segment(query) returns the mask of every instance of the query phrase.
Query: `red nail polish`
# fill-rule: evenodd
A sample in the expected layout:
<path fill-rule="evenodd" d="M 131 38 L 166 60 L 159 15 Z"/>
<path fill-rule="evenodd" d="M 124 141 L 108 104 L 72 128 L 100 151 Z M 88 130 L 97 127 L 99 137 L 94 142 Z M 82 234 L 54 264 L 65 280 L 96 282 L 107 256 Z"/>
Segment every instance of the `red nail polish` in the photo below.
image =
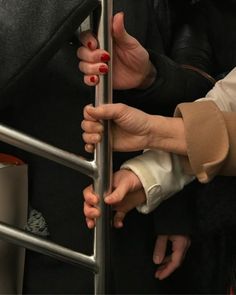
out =
<path fill-rule="evenodd" d="M 90 82 L 95 83 L 95 77 L 93 76 L 91 77 L 90 78 Z"/>
<path fill-rule="evenodd" d="M 108 68 L 105 66 L 103 65 L 99 67 L 100 74 L 101 73 L 106 74 L 108 72 Z"/>
<path fill-rule="evenodd" d="M 109 54 L 105 53 L 101 55 L 101 61 L 103 62 L 107 62 L 111 59 L 110 58 Z"/>
<path fill-rule="evenodd" d="M 89 41 L 87 44 L 88 48 L 92 50 L 92 42 Z"/>

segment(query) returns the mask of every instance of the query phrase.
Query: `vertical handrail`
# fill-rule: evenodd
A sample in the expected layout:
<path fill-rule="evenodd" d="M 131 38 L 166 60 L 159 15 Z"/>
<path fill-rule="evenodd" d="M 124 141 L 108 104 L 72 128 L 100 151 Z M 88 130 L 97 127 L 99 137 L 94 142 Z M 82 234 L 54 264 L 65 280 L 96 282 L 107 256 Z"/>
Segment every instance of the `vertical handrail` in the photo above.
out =
<path fill-rule="evenodd" d="M 94 255 L 96 263 L 99 265 L 99 272 L 95 274 L 95 294 L 104 294 L 109 293 L 108 287 L 109 277 L 110 251 L 110 209 L 104 202 L 104 196 L 111 191 L 112 161 L 111 136 L 109 136 L 110 132 L 110 121 L 104 121 L 104 135 L 101 143 L 96 146 L 95 155 L 95 161 L 98 171 L 98 176 L 94 181 L 94 192 L 100 196 L 100 201 L 99 205 L 101 212 L 101 217 L 97 220 L 94 235 Z M 112 45 L 111 28 L 113 12 L 112 0 L 100 0 L 101 8 L 101 13 L 98 26 L 98 35 L 99 47 L 109 52 L 112 60 Z M 112 103 L 112 62 L 108 63 L 109 71 L 107 75 L 100 76 L 100 81 L 97 87 L 96 85 L 95 102 L 96 106 L 108 103 Z"/>

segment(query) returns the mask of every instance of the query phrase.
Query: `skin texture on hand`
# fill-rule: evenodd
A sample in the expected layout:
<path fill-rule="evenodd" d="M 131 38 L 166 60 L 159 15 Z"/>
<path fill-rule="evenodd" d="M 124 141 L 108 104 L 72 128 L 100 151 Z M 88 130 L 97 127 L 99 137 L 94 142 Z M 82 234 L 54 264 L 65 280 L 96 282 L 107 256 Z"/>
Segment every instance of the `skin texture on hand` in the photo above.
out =
<path fill-rule="evenodd" d="M 112 133 L 113 135 L 113 149 L 115 150 L 124 151 L 141 150 L 149 145 L 149 139 L 151 126 L 149 126 L 150 121 L 149 119 L 149 115 L 139 110 L 129 107 L 123 104 L 115 104 L 111 105 L 104 105 L 100 107 L 96 108 L 89 106 L 85 107 L 84 112 L 84 119 L 82 122 L 81 126 L 84 131 L 83 138 L 86 144 L 94 144 L 100 141 L 101 139 L 103 128 L 99 120 L 102 119 L 113 119 Z M 115 108 L 112 106 L 116 106 Z"/>
<path fill-rule="evenodd" d="M 108 119 L 113 120 L 112 125 L 113 147 L 114 150 L 127 152 L 128 151 L 136 151 L 150 148 L 154 148 L 169 152 L 186 155 L 187 150 L 183 122 L 181 118 L 170 118 L 159 116 L 150 115 L 139 110 L 128 106 L 124 104 L 106 104 L 95 108 L 91 106 L 86 106 L 84 109 L 84 119 L 81 124 L 82 129 L 84 130 L 83 139 L 86 143 L 85 148 L 87 152 L 93 152 L 94 148 L 94 144 L 99 143 L 102 137 L 103 127 L 100 120 Z"/>
<path fill-rule="evenodd" d="M 84 111 L 84 120 L 81 125 L 84 131 L 83 138 L 86 144 L 85 149 L 89 152 L 94 152 L 94 145 L 101 140 L 103 131 L 103 126 L 100 119 L 113 119 L 113 136 L 114 150 L 126 151 L 139 150 L 146 148 L 159 148 L 168 151 L 173 151 L 182 154 L 186 154 L 186 148 L 184 139 L 182 122 L 177 119 L 173 122 L 172 118 L 166 118 L 158 116 L 151 116 L 140 111 L 121 105 L 116 105 L 115 109 L 100 109 L 94 112 L 94 108 L 86 107 Z M 113 19 L 113 89 L 122 90 L 136 88 L 145 89 L 152 85 L 156 78 L 157 73 L 155 68 L 150 61 L 148 52 L 144 49 L 138 41 L 127 33 L 124 26 L 124 13 L 117 13 Z M 135 207 L 142 204 L 146 199 L 143 189 L 136 175 L 129 171 L 122 170 L 115 173 L 113 184 L 114 189 L 111 195 L 106 197 L 105 202 L 111 205 L 116 212 L 114 216 L 114 227 L 118 228 L 123 227 L 126 214 Z M 100 80 L 100 75 L 106 75 L 109 70 L 111 59 L 110 54 L 99 47 L 96 37 L 88 31 L 81 34 L 80 39 L 83 46 L 78 49 L 77 55 L 80 60 L 79 64 L 79 68 L 84 74 L 84 83 L 90 86 L 94 86 L 98 84 Z M 190 240 L 187 236 L 175 235 L 162 235 L 157 237 L 153 255 L 154 263 L 159 265 L 155 275 L 160 280 L 169 276 L 174 270 L 180 266 L 190 245 Z M 99 202 L 99 198 L 94 194 L 92 185 L 84 189 L 84 213 L 86 217 L 86 221 L 89 228 L 95 227 L 96 218 L 99 218 L 100 212 L 97 206 Z M 166 257 L 167 242 L 172 242 L 172 254 Z"/>
<path fill-rule="evenodd" d="M 115 15 L 113 19 L 113 29 L 112 33 L 113 37 L 113 88 L 122 90 L 136 88 L 147 88 L 153 83 L 156 77 L 156 71 L 149 59 L 149 55 L 145 48 L 133 37 L 126 32 L 124 25 L 124 14 L 121 12 Z M 79 66 L 80 71 L 84 73 L 84 83 L 90 86 L 93 86 L 99 83 L 99 76 L 106 74 L 109 70 L 109 66 L 110 56 L 108 52 L 102 49 L 99 49 L 98 42 L 95 36 L 89 31 L 81 33 L 80 40 L 83 46 L 78 49 L 77 54 L 78 58 L 80 59 Z M 143 71 L 139 71 L 141 67 Z"/>
<path fill-rule="evenodd" d="M 137 177 L 133 172 L 123 169 L 115 173 L 113 184 L 114 189 L 112 193 L 104 199 L 106 203 L 112 205 L 115 212 L 116 210 L 113 221 L 113 226 L 116 228 L 120 228 L 124 226 L 124 218 L 128 212 L 137 206 L 142 204 L 146 199 L 144 192 L 142 189 Z M 184 259 L 191 242 L 189 237 L 184 235 L 159 235 L 156 240 L 153 255 L 153 262 L 158 265 L 158 267 L 155 273 L 155 277 L 161 280 L 166 278 L 174 272 L 182 263 Z M 98 209 L 99 198 L 93 191 L 92 185 L 84 189 L 84 213 L 86 217 L 86 221 L 88 228 L 93 229 L 96 223 L 96 218 L 99 218 L 100 214 L 99 207 Z M 172 253 L 167 256 L 167 244 L 169 240 L 172 246 Z"/>

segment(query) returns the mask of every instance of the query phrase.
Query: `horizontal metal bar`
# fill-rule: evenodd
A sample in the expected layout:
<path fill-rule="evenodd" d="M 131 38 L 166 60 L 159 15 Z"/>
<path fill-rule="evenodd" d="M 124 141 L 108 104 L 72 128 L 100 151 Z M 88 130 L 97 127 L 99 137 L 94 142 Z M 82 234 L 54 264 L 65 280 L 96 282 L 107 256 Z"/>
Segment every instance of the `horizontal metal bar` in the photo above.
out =
<path fill-rule="evenodd" d="M 68 167 L 81 172 L 82 173 L 93 178 L 97 177 L 97 169 L 96 165 L 94 161 L 89 161 L 80 156 L 74 154 L 63 150 L 43 142 L 11 128 L 0 124 L 0 140 L 17 147 L 27 151 L 43 157 L 51 160 Z"/>
<path fill-rule="evenodd" d="M 80 265 L 85 268 L 96 273 L 98 272 L 98 267 L 95 261 L 93 256 L 88 256 L 84 254 L 75 251 L 46 240 L 35 235 L 6 224 L 0 221 L 0 239 L 2 239 L 15 244 L 40 253 L 71 264 Z"/>

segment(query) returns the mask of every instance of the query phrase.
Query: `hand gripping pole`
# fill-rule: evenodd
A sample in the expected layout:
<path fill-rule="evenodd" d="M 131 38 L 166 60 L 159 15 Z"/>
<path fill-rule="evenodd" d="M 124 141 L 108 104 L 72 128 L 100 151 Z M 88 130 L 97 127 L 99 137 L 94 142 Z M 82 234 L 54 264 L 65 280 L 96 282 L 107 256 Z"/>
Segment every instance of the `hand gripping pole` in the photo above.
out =
<path fill-rule="evenodd" d="M 94 188 L 96 193 L 100 196 L 101 202 L 100 201 L 101 216 L 97 221 L 94 233 L 94 252 L 92 256 L 88 256 L 46 240 L 27 232 L 4 223 L 0 221 L 0 238 L 12 243 L 72 264 L 80 265 L 94 272 L 95 277 L 94 282 L 94 294 L 109 294 L 110 239 L 109 233 L 110 231 L 110 212 L 109 208 L 103 201 L 104 196 L 111 191 L 112 159 L 112 152 L 110 138 L 110 122 L 104 121 L 104 136 L 102 142 L 97 145 L 96 148 L 93 161 L 89 161 L 77 155 L 63 150 L 46 143 L 8 127 L 0 124 L 0 140 L 27 151 L 51 160 L 80 172 L 91 177 L 94 181 Z M 112 58 L 112 40 L 111 35 L 112 7 L 112 0 L 100 0 L 98 10 L 100 14 L 98 24 L 98 39 L 100 48 L 107 50 Z M 100 82 L 96 89 L 96 95 L 95 104 L 98 105 L 108 103 L 112 103 L 112 63 L 109 63 L 109 74 L 100 77 Z"/>

